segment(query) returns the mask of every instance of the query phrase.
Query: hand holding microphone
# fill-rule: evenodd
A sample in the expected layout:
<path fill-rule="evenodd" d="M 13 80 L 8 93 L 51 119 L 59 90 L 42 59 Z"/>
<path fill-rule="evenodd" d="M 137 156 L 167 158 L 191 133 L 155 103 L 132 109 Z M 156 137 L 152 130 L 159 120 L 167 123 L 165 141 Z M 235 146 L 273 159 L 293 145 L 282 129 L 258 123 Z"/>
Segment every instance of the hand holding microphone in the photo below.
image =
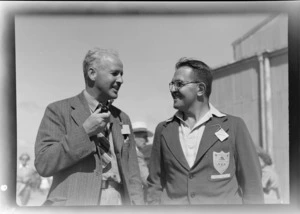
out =
<path fill-rule="evenodd" d="M 101 107 L 103 108 L 99 108 L 89 116 L 83 124 L 83 127 L 88 135 L 90 137 L 94 135 L 96 135 L 104 130 L 106 126 L 109 121 L 109 118 L 111 114 L 109 111 L 109 107 L 105 106 Z"/>

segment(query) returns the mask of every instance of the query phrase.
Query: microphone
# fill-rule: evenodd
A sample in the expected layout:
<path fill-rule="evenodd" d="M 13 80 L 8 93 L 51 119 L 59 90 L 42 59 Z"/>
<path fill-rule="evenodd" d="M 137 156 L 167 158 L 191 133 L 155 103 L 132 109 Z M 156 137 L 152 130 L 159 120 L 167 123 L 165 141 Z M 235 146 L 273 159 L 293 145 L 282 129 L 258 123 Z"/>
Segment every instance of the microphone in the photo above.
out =
<path fill-rule="evenodd" d="M 109 108 L 113 101 L 114 100 L 108 100 L 107 105 L 103 105 L 101 108 L 100 113 L 105 113 L 109 111 Z"/>

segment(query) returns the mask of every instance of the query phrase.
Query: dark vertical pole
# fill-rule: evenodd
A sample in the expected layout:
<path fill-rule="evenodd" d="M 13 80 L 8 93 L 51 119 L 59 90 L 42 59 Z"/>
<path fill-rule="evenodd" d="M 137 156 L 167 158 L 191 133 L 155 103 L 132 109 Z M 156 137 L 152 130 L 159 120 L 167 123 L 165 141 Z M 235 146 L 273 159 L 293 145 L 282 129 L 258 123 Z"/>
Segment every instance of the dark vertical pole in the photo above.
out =
<path fill-rule="evenodd" d="M 291 2 L 290 7 L 288 25 L 288 46 L 289 68 L 289 120 L 290 142 L 290 194 L 291 198 L 290 201 L 293 208 L 300 209 L 299 201 L 300 191 L 299 185 L 300 181 L 300 169 L 299 165 L 300 147 L 300 107 L 299 103 L 300 95 L 300 6 L 299 2 Z"/>

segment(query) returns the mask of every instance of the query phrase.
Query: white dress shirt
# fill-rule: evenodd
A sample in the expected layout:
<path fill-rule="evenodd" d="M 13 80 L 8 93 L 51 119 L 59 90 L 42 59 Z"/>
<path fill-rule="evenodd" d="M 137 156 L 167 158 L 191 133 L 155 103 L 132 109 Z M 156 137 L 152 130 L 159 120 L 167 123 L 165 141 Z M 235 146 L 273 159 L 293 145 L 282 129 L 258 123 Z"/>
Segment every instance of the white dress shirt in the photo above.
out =
<path fill-rule="evenodd" d="M 222 117 L 226 115 L 222 113 L 217 110 L 213 105 L 209 103 L 209 110 L 203 117 L 198 120 L 194 126 L 191 129 L 183 119 L 183 115 L 181 111 L 176 112 L 175 116 L 180 120 L 179 133 L 179 137 L 182 149 L 186 159 L 190 167 L 192 167 L 196 158 L 201 139 L 204 131 L 206 122 L 214 115 L 218 117 Z"/>

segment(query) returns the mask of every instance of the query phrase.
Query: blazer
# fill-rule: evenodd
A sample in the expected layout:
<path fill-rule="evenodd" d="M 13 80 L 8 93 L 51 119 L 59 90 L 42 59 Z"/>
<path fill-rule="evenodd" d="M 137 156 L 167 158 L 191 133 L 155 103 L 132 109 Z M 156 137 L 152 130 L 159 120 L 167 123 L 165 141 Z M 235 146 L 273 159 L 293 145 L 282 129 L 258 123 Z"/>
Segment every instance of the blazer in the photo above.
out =
<path fill-rule="evenodd" d="M 263 194 L 261 180 L 261 169 L 256 151 L 250 135 L 244 122 L 241 118 L 228 115 L 219 118 L 214 116 L 207 122 L 199 147 L 194 165 L 190 168 L 184 155 L 179 139 L 179 135 L 178 128 L 180 124 L 179 120 L 175 117 L 171 120 L 159 123 L 155 131 L 154 140 L 150 162 L 150 174 L 148 178 L 148 190 L 147 199 L 149 204 L 230 204 L 253 203 L 263 203 Z M 215 134 L 221 127 L 229 136 L 226 140 L 221 141 Z"/>
<path fill-rule="evenodd" d="M 65 206 L 80 205 L 98 205 L 100 201 L 101 189 L 102 171 L 100 153 L 97 152 L 96 145 L 93 137 L 89 138 L 82 125 L 91 114 L 83 92 L 76 96 L 49 104 L 47 107 L 39 128 L 35 144 L 35 166 L 39 174 L 44 177 L 53 176 L 53 181 L 45 205 L 61 205 Z M 136 147 L 129 117 L 124 112 L 113 106 L 109 107 L 111 112 L 110 121 L 112 124 L 112 137 L 121 179 L 123 186 L 123 192 L 122 196 L 123 204 L 143 204 L 143 192 L 139 168 L 137 160 Z M 121 132 L 122 124 L 128 124 L 131 132 L 128 137 L 124 142 L 124 137 Z"/>

